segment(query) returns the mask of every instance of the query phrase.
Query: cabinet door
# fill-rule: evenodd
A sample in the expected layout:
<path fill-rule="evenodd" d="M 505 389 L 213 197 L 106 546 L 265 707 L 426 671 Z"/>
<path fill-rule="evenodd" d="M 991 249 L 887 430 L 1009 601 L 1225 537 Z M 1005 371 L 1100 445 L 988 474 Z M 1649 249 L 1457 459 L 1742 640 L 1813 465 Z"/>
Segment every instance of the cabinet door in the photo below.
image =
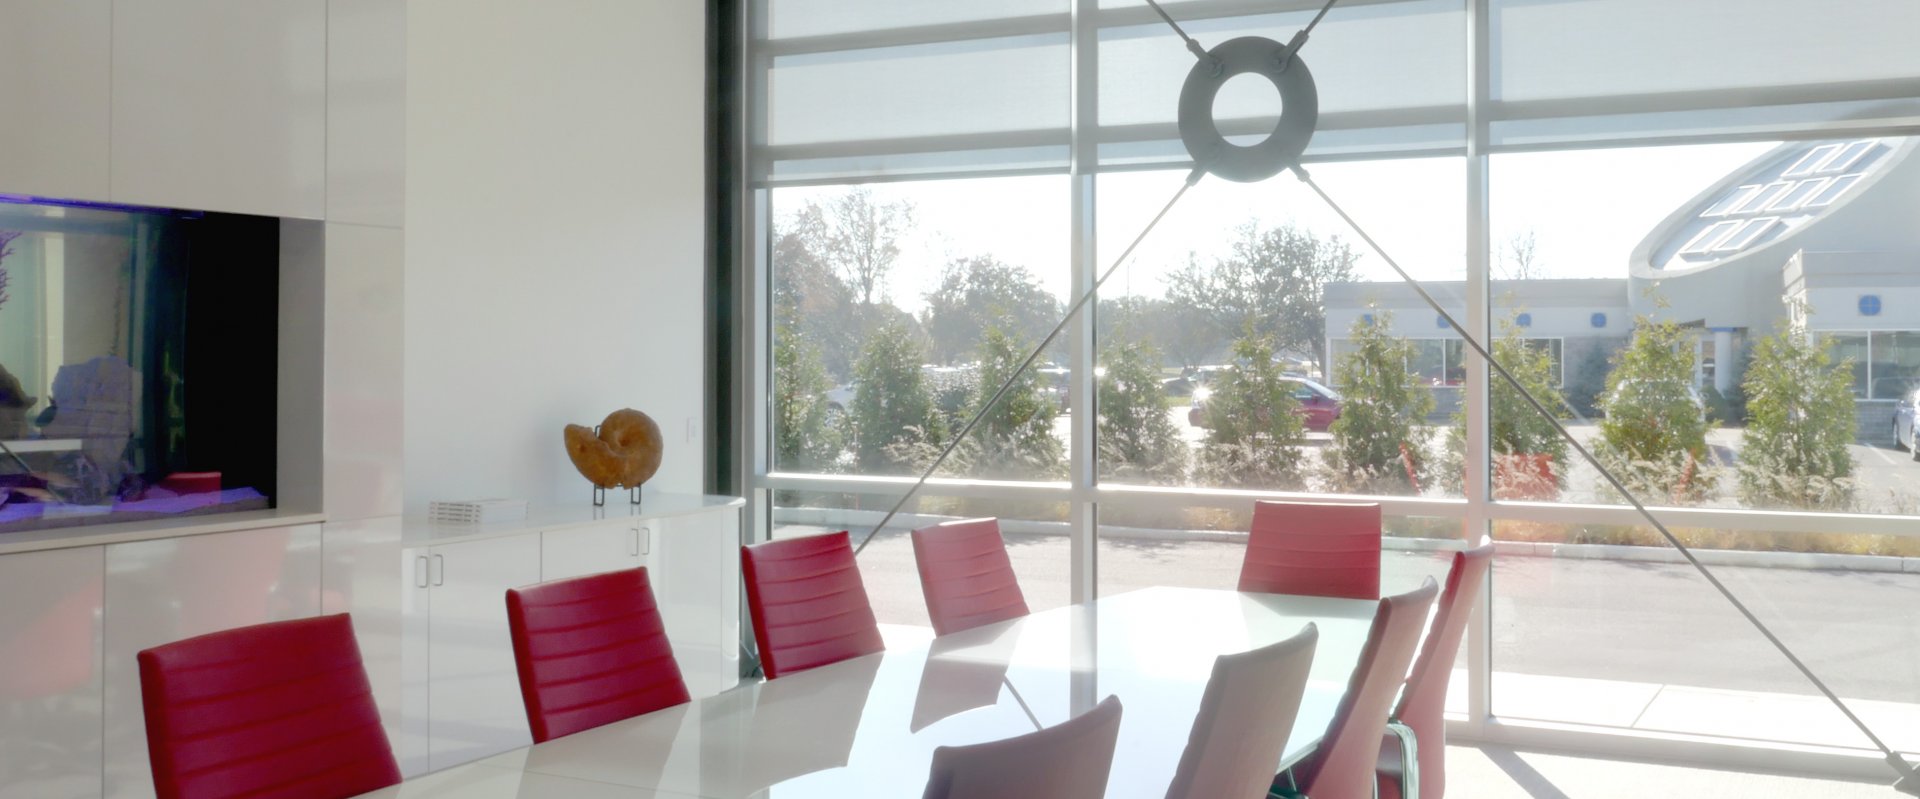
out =
<path fill-rule="evenodd" d="M 437 770 L 529 744 L 531 740 L 522 703 L 505 611 L 505 590 L 535 583 L 540 579 L 540 537 L 534 534 L 517 536 L 430 547 L 428 568 L 431 587 L 429 662 L 430 769 Z"/>
<path fill-rule="evenodd" d="M 740 629 L 739 510 L 734 506 L 670 518 L 653 524 L 654 555 L 658 564 L 649 570 L 670 640 L 691 694 L 696 697 L 710 696 L 733 687 L 738 682 Z"/>
<path fill-rule="evenodd" d="M 140 650 L 193 636 L 260 623 L 315 616 L 321 612 L 321 526 L 316 524 L 114 544 L 105 547 L 104 663 L 104 794 L 111 799 L 143 799 L 154 796 L 136 658 Z"/>
<path fill-rule="evenodd" d="M 542 581 L 550 581 L 648 565 L 648 554 L 652 548 L 652 527 L 656 524 L 654 520 L 635 518 L 608 522 L 586 527 L 542 532 Z"/>
<path fill-rule="evenodd" d="M 100 796 L 102 792 L 102 662 L 103 552 L 100 546 L 0 556 L 0 797 L 65 796 Z"/>
<path fill-rule="evenodd" d="M 109 163 L 111 12 L 110 0 L 0 0 L 0 75 L 0 104 L 10 122 L 0 126 L 0 185 L 8 193 L 103 201 L 109 200 Z"/>

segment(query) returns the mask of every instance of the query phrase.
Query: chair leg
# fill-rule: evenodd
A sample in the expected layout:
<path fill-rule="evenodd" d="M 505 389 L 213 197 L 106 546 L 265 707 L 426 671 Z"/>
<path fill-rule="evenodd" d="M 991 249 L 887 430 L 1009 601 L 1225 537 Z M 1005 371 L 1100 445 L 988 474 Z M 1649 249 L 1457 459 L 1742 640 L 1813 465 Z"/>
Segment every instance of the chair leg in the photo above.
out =
<path fill-rule="evenodd" d="M 1398 721 L 1390 721 L 1386 730 L 1396 736 L 1400 744 L 1402 762 L 1400 791 L 1403 799 L 1420 799 L 1418 787 L 1418 750 L 1417 737 L 1410 727 Z"/>

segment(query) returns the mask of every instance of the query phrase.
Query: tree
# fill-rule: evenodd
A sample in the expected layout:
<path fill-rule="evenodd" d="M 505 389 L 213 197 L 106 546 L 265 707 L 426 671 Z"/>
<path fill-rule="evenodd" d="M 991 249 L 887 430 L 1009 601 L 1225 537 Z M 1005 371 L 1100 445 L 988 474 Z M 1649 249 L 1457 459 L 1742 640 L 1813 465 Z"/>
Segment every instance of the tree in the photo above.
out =
<path fill-rule="evenodd" d="M 899 241 L 912 226 L 913 206 L 907 202 L 877 202 L 869 188 L 856 187 L 823 202 L 810 201 L 796 214 L 795 231 L 806 248 L 839 273 L 861 305 L 871 305 L 883 291 L 886 278 L 901 254 Z"/>
<path fill-rule="evenodd" d="M 939 286 L 925 296 L 926 307 L 920 320 L 933 341 L 931 353 L 935 362 L 951 364 L 975 354 L 988 329 L 999 328 L 1027 347 L 1036 343 L 1058 323 L 1063 309 L 1060 302 L 1024 267 L 1007 264 L 988 255 L 955 259 L 946 265 Z"/>
<path fill-rule="evenodd" d="M 1550 419 L 1541 416 L 1510 383 L 1495 374 L 1490 374 L 1490 406 L 1491 458 L 1494 470 L 1493 492 L 1496 499 L 1553 499 L 1566 484 L 1568 444 Z M 1560 390 L 1550 350 L 1529 342 L 1512 317 L 1501 322 L 1501 335 L 1493 343 L 1492 354 L 1526 391 L 1561 419 L 1567 418 L 1567 403 Z M 1464 405 L 1453 414 L 1447 434 L 1438 481 L 1455 493 L 1461 493 L 1465 468 L 1464 447 L 1467 424 Z"/>
<path fill-rule="evenodd" d="M 771 276 L 773 325 L 809 342 L 815 347 L 830 380 L 840 382 L 851 374 L 853 361 L 858 357 L 864 316 L 856 310 L 850 289 L 825 260 L 808 247 L 806 239 L 791 229 L 778 233 L 773 239 Z"/>
<path fill-rule="evenodd" d="M 903 474 L 912 472 L 921 459 L 914 447 L 924 444 L 937 444 L 945 434 L 920 368 L 922 349 L 898 321 L 885 323 L 869 341 L 855 368 L 857 385 L 847 416 L 847 436 L 853 448 L 856 469 L 865 474 Z"/>
<path fill-rule="evenodd" d="M 1171 415 L 1171 404 L 1161 386 L 1158 368 L 1160 356 L 1149 343 L 1126 341 L 1108 348 L 1101 359 L 1102 372 L 1097 378 L 1098 405 L 1097 436 L 1102 479 L 1174 485 L 1183 484 L 1191 453 Z"/>
<path fill-rule="evenodd" d="M 1835 363 L 1830 355 L 1831 339 L 1783 324 L 1776 334 L 1758 340 L 1742 384 L 1746 395 L 1747 423 L 1738 472 L 1741 498 L 1748 506 L 1833 510 L 1851 510 L 1854 494 L 1854 462 L 1847 448 L 1856 436 L 1850 359 Z"/>
<path fill-rule="evenodd" d="M 1165 299 L 1128 295 L 1101 301 L 1096 321 L 1096 341 L 1133 340 L 1150 345 L 1153 350 L 1163 356 L 1163 362 L 1181 366 L 1197 366 L 1208 362 L 1207 358 L 1226 348 L 1227 340 L 1217 335 L 1210 325 L 1195 324 L 1170 302 Z"/>
<path fill-rule="evenodd" d="M 1233 344 L 1236 368 L 1222 371 L 1206 404 L 1210 430 L 1199 452 L 1196 476 L 1208 485 L 1243 488 L 1297 489 L 1303 486 L 1301 467 L 1304 426 L 1295 411 L 1294 383 L 1286 379 L 1275 358 L 1273 339 L 1248 333 Z"/>
<path fill-rule="evenodd" d="M 1603 415 L 1592 451 L 1602 465 L 1638 496 L 1651 496 L 1674 502 L 1697 502 L 1709 496 L 1717 481 L 1705 439 L 1711 425 L 1703 405 L 1691 388 L 1694 365 L 1691 332 L 1671 321 L 1656 322 L 1640 316 L 1630 343 L 1616 354 L 1600 404 Z"/>
<path fill-rule="evenodd" d="M 791 330 L 776 331 L 774 347 L 775 468 L 784 470 L 831 471 L 842 452 L 841 432 L 830 423 L 827 392 L 831 386 L 817 349 Z"/>
<path fill-rule="evenodd" d="M 1545 277 L 1544 272 L 1538 262 L 1538 247 L 1535 230 L 1530 228 L 1512 236 L 1506 243 L 1505 252 L 1501 253 L 1500 261 L 1502 276 L 1509 280 L 1529 280 Z"/>
<path fill-rule="evenodd" d="M 1330 427 L 1332 442 L 1325 455 L 1329 484 L 1334 490 L 1370 493 L 1414 493 L 1429 464 L 1423 426 L 1435 400 L 1409 368 L 1416 353 L 1411 340 L 1390 335 L 1391 314 L 1377 311 L 1355 321 L 1348 334 L 1351 347 L 1335 367 L 1336 387 L 1343 397 L 1339 416 Z"/>
<path fill-rule="evenodd" d="M 1238 227 L 1228 255 L 1204 266 L 1190 254 L 1188 264 L 1168 278 L 1167 297 L 1188 319 L 1199 319 L 1223 340 L 1249 329 L 1254 336 L 1270 338 L 1278 348 L 1313 357 L 1327 374 L 1323 292 L 1328 283 L 1352 280 L 1356 253 L 1337 237 L 1323 240 L 1307 230 L 1288 224 L 1263 230 L 1255 220 Z"/>
<path fill-rule="evenodd" d="M 981 364 L 978 385 L 970 413 L 982 415 L 967 441 L 960 445 L 968 450 L 964 459 L 973 475 L 992 478 L 1035 479 L 1060 477 L 1065 474 L 1065 453 L 1062 443 L 1053 433 L 1053 423 L 1059 409 L 1043 394 L 1040 374 L 1030 369 L 1015 374 L 1028 352 L 997 328 L 987 328 L 978 356 Z M 1011 376 L 1012 383 L 998 402 L 989 407 L 987 403 Z"/>

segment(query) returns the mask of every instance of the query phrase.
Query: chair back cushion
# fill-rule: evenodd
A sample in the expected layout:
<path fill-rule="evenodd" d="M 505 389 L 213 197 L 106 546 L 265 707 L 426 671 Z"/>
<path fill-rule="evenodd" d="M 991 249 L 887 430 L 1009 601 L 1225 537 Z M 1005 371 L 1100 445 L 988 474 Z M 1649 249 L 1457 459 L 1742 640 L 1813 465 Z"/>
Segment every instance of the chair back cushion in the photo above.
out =
<path fill-rule="evenodd" d="M 557 581 L 506 591 L 507 614 L 521 688 L 533 740 L 540 742 L 687 702 L 690 698 L 672 650 L 644 567 Z"/>
<path fill-rule="evenodd" d="M 1419 777 L 1420 793 L 1434 797 L 1444 796 L 1445 737 L 1443 715 L 1448 686 L 1466 624 L 1479 597 L 1493 554 L 1493 544 L 1484 542 L 1471 550 L 1455 553 L 1443 592 L 1393 717 L 1413 728 L 1418 741 Z"/>
<path fill-rule="evenodd" d="M 987 518 L 949 522 L 912 531 L 911 539 L 927 609 L 937 636 L 1027 615 L 1029 611 L 1011 565 L 997 519 Z"/>
<path fill-rule="evenodd" d="M 764 672 L 769 679 L 883 650 L 884 646 L 851 549 L 847 531 L 829 534 L 791 538 L 742 547 L 742 567 L 754 632 Z"/>
<path fill-rule="evenodd" d="M 147 736 L 156 793 L 159 799 L 209 799 L 250 795 L 280 799 L 344 799 L 398 783 L 402 779 L 379 716 L 348 615 L 341 614 L 243 627 L 194 637 L 137 653 Z"/>
<path fill-rule="evenodd" d="M 1403 684 L 1439 587 L 1428 577 L 1420 588 L 1407 593 L 1381 599 L 1353 674 L 1318 749 L 1293 771 L 1303 792 L 1315 799 L 1373 799 L 1380 745 L 1393 704 Z"/>
<path fill-rule="evenodd" d="M 1360 504 L 1260 501 L 1255 504 L 1253 521 L 1238 587 L 1243 592 L 1276 593 L 1374 600 L 1380 597 L 1381 510 L 1378 504 Z"/>
<path fill-rule="evenodd" d="M 1268 791 L 1282 758 L 1303 696 L 1317 641 L 1317 626 L 1309 623 L 1295 636 L 1258 649 L 1217 657 L 1186 747 L 1166 796 L 1170 799 L 1212 799 L 1216 797 L 1259 797 Z"/>
<path fill-rule="evenodd" d="M 940 746 L 934 750 L 930 776 L 922 799 L 1006 799 L 1010 797 L 1044 797 L 1048 799 L 1101 799 L 1106 793 L 1122 712 L 1119 698 L 1110 695 L 1093 709 L 1058 725 L 1012 738 L 964 746 Z"/>

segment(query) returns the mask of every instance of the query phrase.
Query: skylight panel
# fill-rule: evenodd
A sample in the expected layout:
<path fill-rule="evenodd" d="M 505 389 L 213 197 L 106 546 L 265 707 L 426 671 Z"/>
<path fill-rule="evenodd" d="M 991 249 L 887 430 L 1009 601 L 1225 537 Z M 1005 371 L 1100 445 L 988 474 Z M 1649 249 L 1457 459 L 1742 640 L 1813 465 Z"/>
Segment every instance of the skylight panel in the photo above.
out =
<path fill-rule="evenodd" d="M 1834 202 L 1862 178 L 1864 173 L 1854 173 L 1835 178 L 1821 191 L 1807 201 L 1803 207 L 1807 209 L 1826 207 Z"/>
<path fill-rule="evenodd" d="M 1877 143 L 1873 140 L 1864 140 L 1851 143 L 1843 150 L 1835 154 L 1818 168 L 1820 172 L 1839 172 L 1850 168 L 1863 157 L 1873 150 Z"/>
<path fill-rule="evenodd" d="M 1781 195 L 1762 210 L 1770 212 L 1786 212 L 1799 208 L 1819 192 L 1830 182 L 1829 178 L 1819 177 L 1799 181 L 1791 190 Z"/>
<path fill-rule="evenodd" d="M 1745 221 L 1743 227 L 1726 237 L 1713 247 L 1713 251 L 1720 252 L 1736 251 L 1746 248 L 1772 229 L 1779 221 L 1779 217 L 1762 217 Z"/>
<path fill-rule="evenodd" d="M 1764 187 L 1760 184 L 1750 184 L 1740 186 L 1700 215 L 1707 218 L 1725 216 L 1731 208 L 1741 205 L 1751 198 Z"/>
<path fill-rule="evenodd" d="M 1743 202 L 1729 208 L 1726 213 L 1732 215 L 1754 213 L 1768 207 L 1794 187 L 1796 181 L 1778 181 L 1766 185 L 1758 192 Z"/>
<path fill-rule="evenodd" d="M 1679 255 L 1703 255 L 1712 251 L 1721 240 L 1748 222 L 1743 220 L 1729 220 L 1714 223 L 1703 230 L 1680 249 Z"/>
<path fill-rule="evenodd" d="M 1799 177 L 1812 174 L 1819 170 L 1822 163 L 1846 146 L 1842 144 L 1824 144 L 1816 147 L 1804 155 L 1782 174 L 1783 177 Z"/>

